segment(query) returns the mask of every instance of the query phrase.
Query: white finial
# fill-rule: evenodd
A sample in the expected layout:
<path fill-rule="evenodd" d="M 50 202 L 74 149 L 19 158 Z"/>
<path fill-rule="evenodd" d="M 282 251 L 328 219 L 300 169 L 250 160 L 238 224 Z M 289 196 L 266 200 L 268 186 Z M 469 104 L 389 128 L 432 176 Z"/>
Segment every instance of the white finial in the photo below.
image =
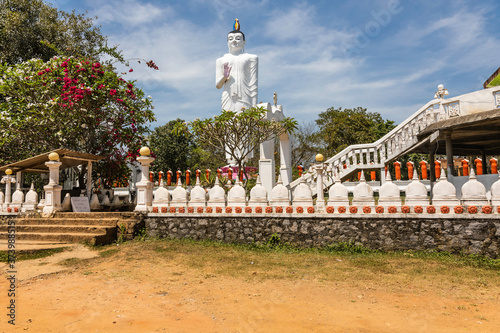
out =
<path fill-rule="evenodd" d="M 262 185 L 260 177 L 260 175 L 257 176 L 256 185 Z"/>
<path fill-rule="evenodd" d="M 179 177 L 177 182 L 177 186 L 179 187 L 182 186 L 181 177 Z"/>
<path fill-rule="evenodd" d="M 220 186 L 219 181 L 219 177 L 217 176 L 216 175 L 215 180 L 214 186 Z"/>
<path fill-rule="evenodd" d="M 413 179 L 411 180 L 416 180 L 418 181 L 419 179 L 418 174 L 416 168 L 414 170 Z"/>
<path fill-rule="evenodd" d="M 34 182 L 32 182 L 31 185 L 30 190 L 33 191 L 34 191 L 35 187 L 34 189 Z"/>
<path fill-rule="evenodd" d="M 449 94 L 448 90 L 443 87 L 445 86 L 441 84 L 439 85 L 438 86 L 438 91 L 435 92 L 434 98 L 437 99 L 442 99 L 445 97 L 443 96 L 449 95 Z"/>
<path fill-rule="evenodd" d="M 469 179 L 477 179 L 475 172 L 473 167 L 471 167 Z"/>
<path fill-rule="evenodd" d="M 361 171 L 361 175 L 359 181 L 362 182 L 366 182 L 364 173 L 365 172 Z"/>
<path fill-rule="evenodd" d="M 194 185 L 199 186 L 201 185 L 199 174 L 196 178 L 196 184 Z"/>
<path fill-rule="evenodd" d="M 281 175 L 280 173 L 278 177 L 277 186 L 279 184 L 283 184 L 281 176 Z"/>
<path fill-rule="evenodd" d="M 443 166 L 441 171 L 440 178 L 438 179 L 442 180 L 446 180 L 445 172 L 445 168 Z"/>
<path fill-rule="evenodd" d="M 392 182 L 392 180 L 391 176 L 390 171 L 387 172 L 386 181 L 391 182 Z"/>

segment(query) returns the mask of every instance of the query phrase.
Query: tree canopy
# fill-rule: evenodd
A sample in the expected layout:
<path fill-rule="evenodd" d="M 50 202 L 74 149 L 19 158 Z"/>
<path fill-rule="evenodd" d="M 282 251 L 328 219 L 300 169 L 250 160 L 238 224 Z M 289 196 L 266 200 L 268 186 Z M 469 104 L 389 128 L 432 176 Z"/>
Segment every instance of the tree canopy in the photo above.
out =
<path fill-rule="evenodd" d="M 96 59 L 102 53 L 111 53 L 116 56 L 116 49 L 107 47 L 107 38 L 101 34 L 99 27 L 94 26 L 92 18 L 84 16 L 57 10 L 42 0 L 0 0 L 0 63 L 17 64 L 30 59 L 35 58 L 47 61 L 52 57 L 61 54 Z"/>
<path fill-rule="evenodd" d="M 273 138 L 277 137 L 286 132 L 293 132 L 297 127 L 297 122 L 292 118 L 286 118 L 282 121 L 268 120 L 265 118 L 266 112 L 262 107 L 253 107 L 239 112 L 227 111 L 223 110 L 220 115 L 211 118 L 201 119 L 197 119 L 189 123 L 185 123 L 181 122 L 177 123 L 174 129 L 174 133 L 178 134 L 182 133 L 192 135 L 202 144 L 223 152 L 232 159 L 235 160 L 239 170 L 244 170 L 245 161 L 252 151 L 256 151 L 260 144 Z"/>
<path fill-rule="evenodd" d="M 369 112 L 364 108 L 358 107 L 353 109 L 331 108 L 327 109 L 325 112 L 320 113 L 316 122 L 319 128 L 317 134 L 321 143 L 323 153 L 329 157 L 333 156 L 347 147 L 354 144 L 370 143 L 376 141 L 395 127 L 394 122 L 390 120 L 384 120 L 378 112 Z"/>
<path fill-rule="evenodd" d="M 152 101 L 144 96 L 144 92 L 135 86 L 134 81 L 127 81 L 114 72 L 113 67 L 88 59 L 68 57 L 55 57 L 46 62 L 39 59 L 33 59 L 14 66 L 0 64 L 0 163 L 6 163 L 57 148 L 65 148 L 105 156 L 105 161 L 99 164 L 95 171 L 110 182 L 119 176 L 127 176 L 126 172 L 125 157 L 135 157 L 136 152 L 145 141 L 145 136 L 148 132 L 147 123 L 155 119 L 152 109 Z"/>

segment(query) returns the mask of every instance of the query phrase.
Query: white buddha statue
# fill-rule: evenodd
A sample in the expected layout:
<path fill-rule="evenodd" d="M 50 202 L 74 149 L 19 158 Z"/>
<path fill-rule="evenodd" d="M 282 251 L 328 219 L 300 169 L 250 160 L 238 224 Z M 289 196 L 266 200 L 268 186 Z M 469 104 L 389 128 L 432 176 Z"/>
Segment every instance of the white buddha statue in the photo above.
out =
<path fill-rule="evenodd" d="M 223 110 L 239 112 L 243 108 L 251 108 L 257 104 L 258 86 L 258 56 L 244 52 L 245 40 L 244 34 L 240 30 L 240 26 L 237 18 L 234 24 L 234 30 L 228 33 L 227 38 L 229 52 L 222 57 L 217 59 L 216 64 L 216 85 L 217 89 L 223 88 L 221 104 Z"/>

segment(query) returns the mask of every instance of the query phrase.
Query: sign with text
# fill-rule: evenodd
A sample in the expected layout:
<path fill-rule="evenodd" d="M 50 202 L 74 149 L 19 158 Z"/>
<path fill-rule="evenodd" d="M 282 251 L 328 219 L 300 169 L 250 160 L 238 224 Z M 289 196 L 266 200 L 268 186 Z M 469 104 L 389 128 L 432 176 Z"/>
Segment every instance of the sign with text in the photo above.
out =
<path fill-rule="evenodd" d="M 90 212 L 90 207 L 88 197 L 71 197 L 71 203 L 73 212 Z"/>

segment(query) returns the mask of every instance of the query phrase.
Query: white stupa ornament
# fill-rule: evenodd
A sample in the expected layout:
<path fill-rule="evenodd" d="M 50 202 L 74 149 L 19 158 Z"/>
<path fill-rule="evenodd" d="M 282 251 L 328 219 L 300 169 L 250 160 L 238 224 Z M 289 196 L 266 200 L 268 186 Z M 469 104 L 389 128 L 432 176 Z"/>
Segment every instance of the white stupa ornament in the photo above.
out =
<path fill-rule="evenodd" d="M 199 174 L 196 178 L 196 182 L 195 187 L 191 190 L 190 195 L 190 197 L 189 206 L 196 207 L 204 207 L 206 202 L 206 193 L 205 189 L 201 187 L 201 184 Z"/>
<path fill-rule="evenodd" d="M 250 199 L 248 203 L 248 206 L 256 207 L 259 206 L 264 206 L 264 207 L 268 205 L 267 192 L 267 191 L 264 186 L 262 186 L 260 175 L 258 175 L 257 178 L 256 185 L 251 189 L 250 194 Z"/>
<path fill-rule="evenodd" d="M 405 193 L 406 194 L 405 205 L 412 207 L 419 205 L 425 207 L 429 204 L 429 200 L 427 192 L 427 189 L 423 183 L 419 181 L 418 175 L 416 169 L 414 169 L 414 173 L 412 181 L 406 188 Z"/>
<path fill-rule="evenodd" d="M 433 190 L 432 204 L 438 208 L 442 206 L 447 206 L 451 208 L 455 207 L 455 206 L 459 205 L 459 201 L 456 194 L 456 189 L 453 184 L 448 181 L 445 172 L 444 168 L 442 168 L 440 177 L 438 182 L 434 185 Z"/>
<path fill-rule="evenodd" d="M 241 182 L 237 181 L 233 187 L 229 190 L 228 195 L 227 206 L 234 207 L 245 207 L 246 205 L 246 193 L 245 189 L 241 186 Z"/>
<path fill-rule="evenodd" d="M 171 199 L 171 196 L 169 192 L 166 188 L 164 184 L 163 178 L 161 178 L 159 185 L 159 186 L 154 193 L 154 199 L 152 205 L 152 207 L 167 207 Z"/>
<path fill-rule="evenodd" d="M 348 198 L 349 193 L 347 188 L 342 184 L 338 172 L 335 172 L 334 179 L 334 185 L 331 186 L 329 190 L 329 196 L 327 204 L 329 206 L 333 206 L 336 213 L 339 206 L 349 207 L 349 196 Z"/>
<path fill-rule="evenodd" d="M 187 192 L 182 186 L 181 178 L 179 177 L 177 184 L 175 188 L 172 193 L 172 199 L 170 203 L 171 208 L 172 207 L 183 207 L 187 206 L 187 201 L 188 194 Z"/>
<path fill-rule="evenodd" d="M 390 172 L 387 172 L 385 183 L 380 187 L 379 192 L 379 196 L 378 205 L 384 207 L 394 206 L 398 207 L 401 206 L 401 199 L 400 190 L 398 186 L 392 182 Z"/>
<path fill-rule="evenodd" d="M 307 185 L 305 183 L 305 179 L 303 174 L 300 179 L 299 185 L 296 187 L 293 193 L 293 206 L 296 207 L 300 206 L 305 207 L 313 206 L 313 201 L 311 188 Z"/>
<path fill-rule="evenodd" d="M 485 205 L 488 205 L 488 200 L 486 194 L 486 189 L 484 185 L 478 181 L 475 173 L 474 168 L 471 168 L 469 179 L 466 183 L 462 186 L 461 191 L 462 196 L 461 197 L 462 204 L 467 207 L 473 205 L 478 207 L 478 209 Z"/>
<path fill-rule="evenodd" d="M 269 204 L 272 206 L 285 206 L 285 207 L 290 205 L 290 194 L 288 188 L 284 186 L 281 177 L 281 175 L 279 175 L 278 180 L 276 185 L 272 190 L 270 194 Z"/>
<path fill-rule="evenodd" d="M 361 171 L 361 175 L 358 186 L 357 184 L 353 191 L 353 199 L 352 204 L 356 206 L 362 207 L 367 206 L 374 208 L 375 204 L 372 187 L 366 183 L 365 177 L 363 171 Z"/>
<path fill-rule="evenodd" d="M 30 189 L 26 195 L 25 201 L 23 205 L 23 210 L 26 211 L 31 211 L 35 210 L 38 204 L 38 195 L 34 188 L 34 184 L 32 181 Z M 3 201 L 1 197 L 2 194 L 0 194 L 0 208 L 1 210 L 1 205 Z"/>
<path fill-rule="evenodd" d="M 490 189 L 491 199 L 491 205 L 494 206 L 495 210 L 496 210 L 499 205 L 500 207 L 500 176 L 498 180 L 494 183 L 492 185 Z M 500 172 L 497 174 L 500 175 Z"/>
<path fill-rule="evenodd" d="M 225 207 L 226 201 L 225 199 L 226 195 L 224 190 L 220 185 L 218 176 L 216 176 L 214 185 L 211 190 L 210 188 L 209 194 L 209 198 L 207 206 L 209 206 L 213 208 L 218 207 Z"/>

